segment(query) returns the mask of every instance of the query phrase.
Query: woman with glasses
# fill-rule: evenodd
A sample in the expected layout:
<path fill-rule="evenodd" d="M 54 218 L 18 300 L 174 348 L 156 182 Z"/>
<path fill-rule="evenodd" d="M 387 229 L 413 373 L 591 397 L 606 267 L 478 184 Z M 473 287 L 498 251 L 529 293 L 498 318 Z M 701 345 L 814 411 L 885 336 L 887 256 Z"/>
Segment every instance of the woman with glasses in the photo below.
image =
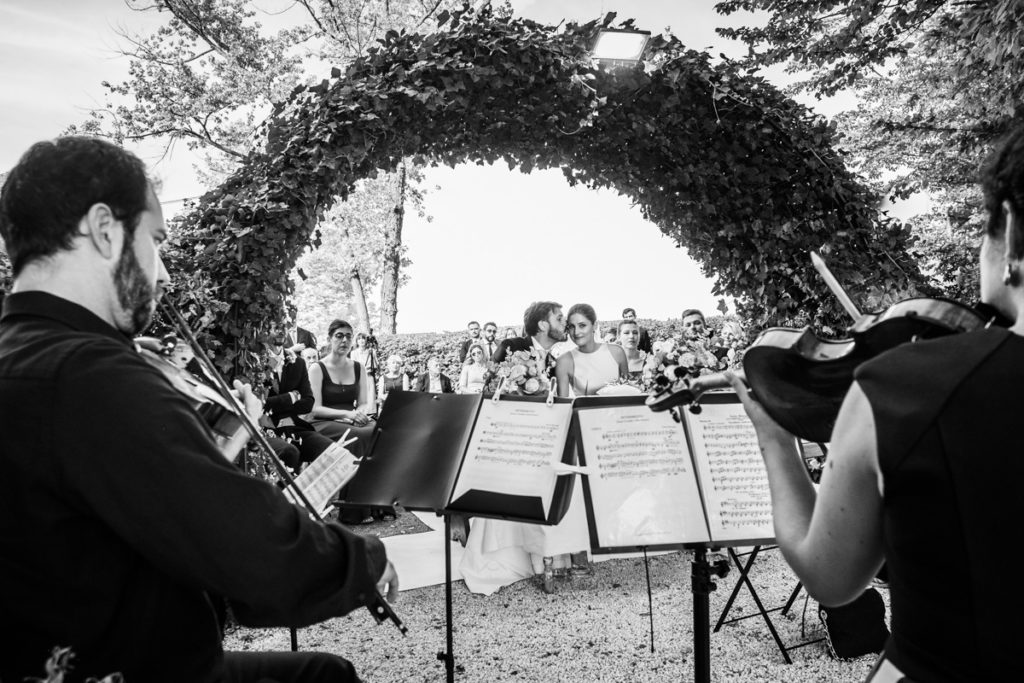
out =
<path fill-rule="evenodd" d="M 375 403 L 373 381 L 367 378 L 363 365 L 349 357 L 353 341 L 353 329 L 349 323 L 343 320 L 335 319 L 330 325 L 328 331 L 329 354 L 307 369 L 314 398 L 314 406 L 308 418 L 316 431 L 336 441 L 341 440 L 348 431 L 348 438 L 356 437 L 357 441 L 346 448 L 358 459 L 366 454 L 376 422 L 371 417 Z M 373 518 L 370 510 L 365 507 L 352 510 L 342 510 L 341 522 L 349 524 L 373 522 Z"/>
<path fill-rule="evenodd" d="M 462 368 L 458 385 L 458 393 L 482 393 L 487 377 L 487 368 L 484 349 L 480 344 L 475 344 L 470 347 L 467 358 Z"/>

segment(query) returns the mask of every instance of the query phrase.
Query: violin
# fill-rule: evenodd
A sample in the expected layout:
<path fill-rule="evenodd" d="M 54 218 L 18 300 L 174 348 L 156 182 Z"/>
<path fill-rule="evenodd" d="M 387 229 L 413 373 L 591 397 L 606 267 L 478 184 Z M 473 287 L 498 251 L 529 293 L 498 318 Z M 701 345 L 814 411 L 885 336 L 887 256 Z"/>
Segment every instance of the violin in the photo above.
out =
<path fill-rule="evenodd" d="M 744 353 L 741 372 L 737 372 L 766 411 L 777 423 L 802 440 L 818 443 L 827 443 L 843 400 L 853 381 L 854 370 L 863 362 L 900 344 L 976 330 L 993 324 L 1008 325 L 1008 321 L 988 306 L 969 307 L 951 300 L 939 298 L 911 298 L 898 302 L 882 312 L 864 315 L 858 313 L 843 291 L 843 306 L 856 315 L 854 324 L 848 328 L 849 338 L 838 340 L 822 340 L 809 328 L 770 328 L 761 333 Z M 687 404 L 692 412 L 700 412 L 699 398 L 708 391 L 729 387 L 729 382 L 722 373 L 690 378 L 685 368 L 673 368 L 670 377 L 662 377 L 645 403 L 655 412 Z"/>
<path fill-rule="evenodd" d="M 177 336 L 168 335 L 160 339 L 145 337 L 135 338 L 136 348 L 143 357 L 166 376 L 176 389 L 195 402 L 197 409 L 214 431 L 219 445 L 231 439 L 241 429 L 246 431 L 271 462 L 284 482 L 314 519 L 323 521 L 320 515 L 279 458 L 261 428 L 246 411 L 196 339 L 183 316 L 165 296 L 159 301 L 159 306 L 165 315 L 183 335 L 201 371 L 213 386 L 203 381 L 187 370 L 172 361 L 178 343 Z M 378 625 L 389 619 L 403 635 L 407 635 L 407 628 L 390 605 L 375 589 L 366 606 Z M 231 454 L 225 454 L 230 460 Z"/>
<path fill-rule="evenodd" d="M 176 350 L 179 346 L 177 337 L 170 334 L 161 338 L 149 337 L 137 337 L 133 339 L 136 351 L 153 367 L 160 371 L 176 390 L 190 401 L 193 407 L 212 430 L 219 449 L 228 460 L 233 462 L 237 454 L 228 452 L 229 445 L 235 437 L 246 431 L 246 427 L 233 406 L 215 389 L 184 367 L 184 363 L 176 363 L 174 358 Z"/>

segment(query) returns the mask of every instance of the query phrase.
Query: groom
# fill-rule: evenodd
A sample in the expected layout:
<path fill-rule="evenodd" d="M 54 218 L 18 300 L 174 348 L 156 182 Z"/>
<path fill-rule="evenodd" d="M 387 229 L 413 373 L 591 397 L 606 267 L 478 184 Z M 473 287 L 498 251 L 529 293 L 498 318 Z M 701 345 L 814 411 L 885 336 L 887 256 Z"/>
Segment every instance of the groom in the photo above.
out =
<path fill-rule="evenodd" d="M 531 303 L 524 313 L 524 328 L 525 336 L 521 337 L 508 338 L 502 341 L 490 359 L 497 364 L 504 361 L 509 354 L 518 351 L 533 351 L 537 357 L 544 362 L 550 376 L 554 374 L 555 358 L 550 352 L 553 345 L 566 339 L 565 320 L 561 305 L 550 301 Z"/>

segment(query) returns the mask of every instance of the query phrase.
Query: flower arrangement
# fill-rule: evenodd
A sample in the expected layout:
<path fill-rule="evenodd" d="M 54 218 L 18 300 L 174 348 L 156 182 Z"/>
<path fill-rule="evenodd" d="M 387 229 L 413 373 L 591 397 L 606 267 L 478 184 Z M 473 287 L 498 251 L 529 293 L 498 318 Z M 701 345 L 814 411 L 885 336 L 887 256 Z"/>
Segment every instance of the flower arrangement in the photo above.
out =
<path fill-rule="evenodd" d="M 620 379 L 610 382 L 596 392 L 598 396 L 625 396 L 641 394 L 646 391 L 639 381 L 632 378 Z"/>
<path fill-rule="evenodd" d="M 529 351 L 516 351 L 507 356 L 505 360 L 494 365 L 492 379 L 488 386 L 488 391 L 494 391 L 500 388 L 503 393 L 511 393 L 521 395 L 534 395 L 547 394 L 552 386 L 547 374 L 546 364 Z"/>
<path fill-rule="evenodd" d="M 641 377 L 642 386 L 649 391 L 658 384 L 657 378 L 671 371 L 674 379 L 678 377 L 677 369 L 682 368 L 688 376 L 694 377 L 718 372 L 728 367 L 728 362 L 719 359 L 711 350 L 707 338 L 691 339 L 669 339 L 655 344 L 651 354 L 649 354 Z"/>

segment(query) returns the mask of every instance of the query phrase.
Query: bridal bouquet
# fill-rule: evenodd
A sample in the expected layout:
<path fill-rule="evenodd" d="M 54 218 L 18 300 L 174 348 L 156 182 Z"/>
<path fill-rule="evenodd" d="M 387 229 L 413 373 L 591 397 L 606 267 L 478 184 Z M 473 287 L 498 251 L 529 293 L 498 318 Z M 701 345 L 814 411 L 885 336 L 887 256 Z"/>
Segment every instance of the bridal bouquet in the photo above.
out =
<path fill-rule="evenodd" d="M 488 386 L 489 390 L 497 390 L 500 385 L 502 392 L 523 395 L 536 395 L 547 394 L 550 388 L 550 384 L 544 363 L 530 352 L 526 351 L 516 351 L 507 356 L 505 360 L 495 365 L 494 372 L 493 386 Z"/>

